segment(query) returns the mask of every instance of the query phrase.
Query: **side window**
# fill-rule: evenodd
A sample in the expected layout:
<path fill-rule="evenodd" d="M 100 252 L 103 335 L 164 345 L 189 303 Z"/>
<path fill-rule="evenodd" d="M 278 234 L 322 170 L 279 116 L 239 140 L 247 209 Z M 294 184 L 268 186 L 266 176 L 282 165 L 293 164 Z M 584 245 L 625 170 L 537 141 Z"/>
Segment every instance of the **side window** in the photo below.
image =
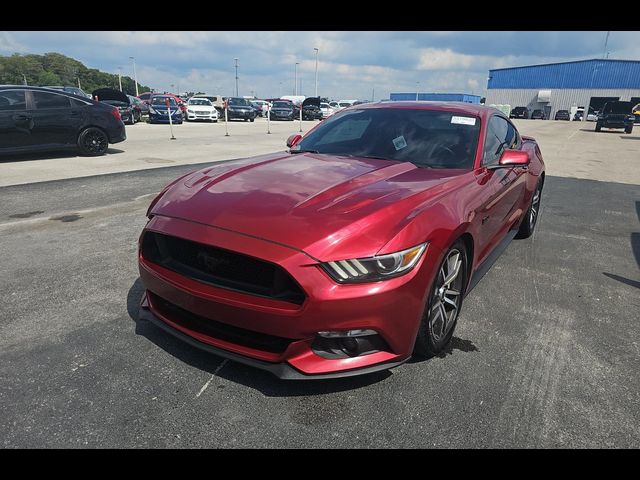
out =
<path fill-rule="evenodd" d="M 68 108 L 70 107 L 70 101 L 69 97 L 52 93 L 37 91 L 32 91 L 36 109 L 45 109 Z"/>
<path fill-rule="evenodd" d="M 22 90 L 8 90 L 4 91 L 0 91 L 0 111 L 26 110 L 25 92 Z"/>
<path fill-rule="evenodd" d="M 88 105 L 88 103 L 75 99 L 71 99 L 71 104 L 73 108 L 79 108 Z"/>
<path fill-rule="evenodd" d="M 492 165 L 498 162 L 502 153 L 506 149 L 519 148 L 519 135 L 511 123 L 504 119 L 498 116 L 493 116 L 490 120 L 487 130 L 482 165 Z"/>

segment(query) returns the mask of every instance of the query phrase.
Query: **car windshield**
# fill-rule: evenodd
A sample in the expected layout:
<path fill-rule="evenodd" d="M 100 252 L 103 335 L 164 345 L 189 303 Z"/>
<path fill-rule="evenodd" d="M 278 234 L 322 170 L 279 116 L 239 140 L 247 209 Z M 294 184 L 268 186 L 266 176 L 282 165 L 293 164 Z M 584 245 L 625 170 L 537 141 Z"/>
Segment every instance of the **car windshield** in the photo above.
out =
<path fill-rule="evenodd" d="M 329 104 L 325 103 L 321 103 L 321 108 L 328 109 L 326 108 L 331 108 Z"/>
<path fill-rule="evenodd" d="M 341 107 L 347 107 L 351 106 L 351 104 L 347 102 L 340 102 L 338 105 Z"/>
<path fill-rule="evenodd" d="M 154 105 L 166 105 L 166 101 L 169 100 L 171 106 L 176 106 L 177 104 L 176 100 L 172 97 L 161 96 L 157 96 L 152 98 L 151 104 Z"/>
<path fill-rule="evenodd" d="M 631 102 L 610 102 L 605 105 L 603 113 L 606 114 L 620 114 L 631 113 Z"/>
<path fill-rule="evenodd" d="M 280 102 L 273 102 L 272 108 L 292 108 L 292 104 L 290 102 L 286 102 L 282 101 Z"/>
<path fill-rule="evenodd" d="M 291 152 L 310 151 L 314 153 L 363 157 L 371 157 L 412 163 L 420 167 L 445 168 L 472 168 L 476 152 L 480 127 L 480 120 L 473 116 L 443 111 L 420 109 L 371 108 L 344 111 L 334 115 L 308 134 Z"/>
<path fill-rule="evenodd" d="M 241 98 L 230 98 L 228 102 L 230 104 L 228 105 L 243 106 L 251 106 L 248 100 Z"/>
<path fill-rule="evenodd" d="M 193 99 L 189 100 L 188 104 L 191 105 L 211 106 L 212 106 L 212 103 L 207 99 L 197 98 L 199 99 Z"/>

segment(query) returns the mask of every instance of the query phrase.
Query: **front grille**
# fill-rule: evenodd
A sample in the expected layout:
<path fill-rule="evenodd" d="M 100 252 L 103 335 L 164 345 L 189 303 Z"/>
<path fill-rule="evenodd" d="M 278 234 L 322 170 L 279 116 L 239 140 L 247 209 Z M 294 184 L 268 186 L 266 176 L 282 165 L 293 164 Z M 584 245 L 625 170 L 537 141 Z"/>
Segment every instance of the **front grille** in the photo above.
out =
<path fill-rule="evenodd" d="M 302 290 L 287 272 L 277 265 L 238 253 L 159 233 L 149 231 L 144 234 L 142 245 L 142 256 L 149 261 L 192 279 L 208 284 L 241 292 L 284 301 L 300 305 L 304 302 L 305 296 Z"/>
<path fill-rule="evenodd" d="M 203 317 L 183 309 L 151 292 L 148 292 L 152 305 L 157 312 L 169 320 L 189 330 L 217 339 L 254 349 L 274 353 L 283 353 L 293 340 L 244 329 Z"/>

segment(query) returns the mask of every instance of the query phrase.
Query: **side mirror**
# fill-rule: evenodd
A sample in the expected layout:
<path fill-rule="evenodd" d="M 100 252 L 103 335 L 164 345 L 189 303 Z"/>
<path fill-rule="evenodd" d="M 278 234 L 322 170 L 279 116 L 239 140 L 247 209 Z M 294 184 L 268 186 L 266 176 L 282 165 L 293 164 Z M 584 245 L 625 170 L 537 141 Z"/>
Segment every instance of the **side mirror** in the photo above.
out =
<path fill-rule="evenodd" d="M 497 165 L 492 165 L 487 168 L 491 169 L 514 167 L 524 167 L 530 164 L 530 158 L 528 152 L 519 150 L 514 150 L 508 149 L 503 152 Z"/>
<path fill-rule="evenodd" d="M 286 142 L 287 147 L 291 148 L 295 146 L 298 142 L 299 143 L 302 138 L 303 137 L 299 134 L 291 134 L 293 135 L 289 136 Z"/>

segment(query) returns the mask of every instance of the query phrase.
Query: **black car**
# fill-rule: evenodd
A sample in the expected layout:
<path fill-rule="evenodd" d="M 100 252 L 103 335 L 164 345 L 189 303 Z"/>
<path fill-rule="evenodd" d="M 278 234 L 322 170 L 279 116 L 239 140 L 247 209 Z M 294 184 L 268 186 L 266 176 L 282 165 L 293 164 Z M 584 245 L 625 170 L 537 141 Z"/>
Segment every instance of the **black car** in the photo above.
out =
<path fill-rule="evenodd" d="M 49 150 L 73 147 L 77 147 L 83 155 L 94 156 L 103 154 L 108 150 L 108 145 L 124 141 L 126 137 L 125 127 L 117 108 L 88 98 L 40 87 L 20 86 L 0 86 L 0 153 L 12 153 Z"/>
<path fill-rule="evenodd" d="M 142 120 L 142 117 L 148 117 L 149 113 L 149 104 L 132 95 L 127 95 L 131 105 L 136 121 L 137 122 Z"/>
<path fill-rule="evenodd" d="M 247 99 L 239 97 L 231 97 L 227 99 L 227 114 L 229 120 L 238 119 L 254 122 L 257 115 L 255 110 L 251 103 Z"/>
<path fill-rule="evenodd" d="M 108 104 L 118 108 L 123 122 L 132 125 L 139 121 L 139 115 L 135 113 L 133 106 L 128 96 L 121 91 L 110 88 L 102 88 L 92 92 L 93 98 L 97 100 Z"/>
<path fill-rule="evenodd" d="M 597 121 L 595 129 L 596 132 L 600 132 L 602 128 L 609 128 L 624 129 L 625 133 L 629 134 L 632 133 L 635 117 L 632 112 L 633 103 L 624 101 L 610 101 L 605 103 L 604 107 L 597 117 Z"/>
<path fill-rule="evenodd" d="M 322 120 L 323 116 L 322 112 L 320 108 L 320 97 L 307 97 L 302 104 L 302 120 Z"/>
<path fill-rule="evenodd" d="M 270 114 L 270 120 L 293 120 L 299 117 L 299 109 L 296 105 L 289 101 L 283 100 L 277 100 L 272 103 Z"/>
<path fill-rule="evenodd" d="M 535 109 L 531 115 L 531 119 L 538 119 L 545 120 L 546 118 L 546 116 L 543 110 L 537 109 Z"/>
<path fill-rule="evenodd" d="M 528 119 L 529 117 L 529 112 L 527 108 L 522 106 L 518 106 L 518 107 L 513 108 L 510 113 L 509 118 L 517 118 Z"/>
<path fill-rule="evenodd" d="M 93 98 L 92 95 L 88 94 L 78 87 L 68 86 L 44 86 L 44 88 L 52 89 L 57 90 L 63 91 L 69 93 L 83 97 L 89 98 Z"/>
<path fill-rule="evenodd" d="M 569 111 L 565 110 L 558 110 L 555 115 L 555 120 L 561 120 L 570 121 L 570 115 Z"/>

